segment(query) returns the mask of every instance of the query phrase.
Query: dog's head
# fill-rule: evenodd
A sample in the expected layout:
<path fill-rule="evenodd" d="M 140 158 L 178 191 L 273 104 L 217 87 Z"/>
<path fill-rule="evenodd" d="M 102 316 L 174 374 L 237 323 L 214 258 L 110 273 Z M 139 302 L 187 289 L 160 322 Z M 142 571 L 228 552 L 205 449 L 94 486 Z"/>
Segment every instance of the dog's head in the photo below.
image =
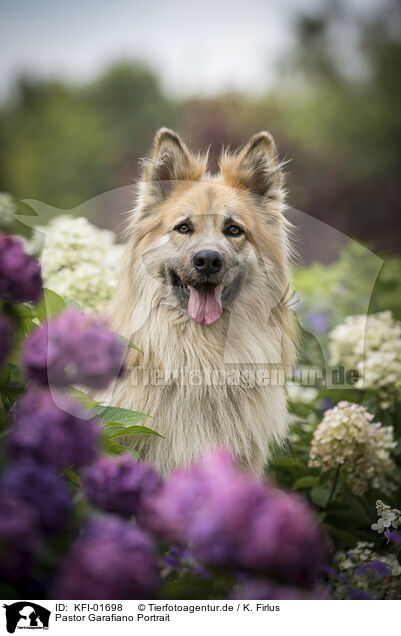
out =
<path fill-rule="evenodd" d="M 272 310 L 285 294 L 287 259 L 286 224 L 282 211 L 282 175 L 273 139 L 266 131 L 255 135 L 243 149 L 233 154 L 224 151 L 219 162 L 220 172 L 216 177 L 206 173 L 207 157 L 193 154 L 176 133 L 162 128 L 156 135 L 151 156 L 145 163 L 138 204 L 132 220 L 131 264 L 142 258 L 148 272 L 162 283 L 158 293 L 184 315 L 202 325 L 211 325 L 219 319 L 225 308 L 233 304 L 247 301 L 246 295 L 270 294 Z"/>

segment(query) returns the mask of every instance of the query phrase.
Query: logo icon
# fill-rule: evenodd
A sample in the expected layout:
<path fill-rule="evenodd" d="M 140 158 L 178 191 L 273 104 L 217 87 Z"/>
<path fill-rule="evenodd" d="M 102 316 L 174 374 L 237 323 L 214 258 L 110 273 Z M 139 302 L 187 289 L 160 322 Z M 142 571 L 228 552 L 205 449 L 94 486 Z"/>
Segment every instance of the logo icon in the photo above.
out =
<path fill-rule="evenodd" d="M 26 601 L 20 601 L 9 605 L 5 604 L 3 606 L 6 611 L 6 624 L 7 630 L 10 634 L 14 633 L 16 629 L 48 629 L 49 620 L 51 612 L 47 609 L 35 603 Z"/>

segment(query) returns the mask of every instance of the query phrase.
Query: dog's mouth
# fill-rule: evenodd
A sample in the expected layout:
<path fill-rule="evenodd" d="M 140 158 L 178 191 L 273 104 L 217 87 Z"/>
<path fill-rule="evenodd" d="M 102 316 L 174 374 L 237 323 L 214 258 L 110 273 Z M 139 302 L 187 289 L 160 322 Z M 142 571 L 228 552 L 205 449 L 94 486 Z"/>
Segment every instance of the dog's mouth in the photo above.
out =
<path fill-rule="evenodd" d="M 233 289 L 233 283 L 225 286 L 221 283 L 217 284 L 209 281 L 191 284 L 187 284 L 180 278 L 176 272 L 170 272 L 171 281 L 175 292 L 181 302 L 186 308 L 191 317 L 200 325 L 211 325 L 217 321 L 221 316 L 223 311 L 223 304 L 229 301 L 232 295 Z"/>

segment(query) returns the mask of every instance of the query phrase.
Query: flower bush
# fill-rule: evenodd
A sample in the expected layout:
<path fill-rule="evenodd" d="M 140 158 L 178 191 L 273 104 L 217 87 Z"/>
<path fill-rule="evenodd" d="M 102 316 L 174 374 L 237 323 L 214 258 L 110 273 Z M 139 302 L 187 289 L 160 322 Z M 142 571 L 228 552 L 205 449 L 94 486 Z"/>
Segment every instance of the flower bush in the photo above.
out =
<path fill-rule="evenodd" d="M 110 299 L 117 281 L 117 274 L 123 247 L 115 243 L 115 236 L 113 232 L 99 229 L 93 225 L 84 217 L 75 218 L 69 215 L 63 215 L 54 218 L 47 226 L 39 226 L 35 229 L 43 235 L 43 241 L 37 240 L 30 244 L 33 251 L 40 252 L 44 278 L 47 286 L 64 298 L 73 298 L 85 310 L 102 311 Z M 40 249 L 43 242 L 42 252 Z"/>
<path fill-rule="evenodd" d="M 0 459 L 0 587 L 3 597 L 106 599 L 145 598 L 310 599 L 401 599 L 401 431 L 397 368 L 400 325 L 383 306 L 365 319 L 324 311 L 316 325 L 328 339 L 334 316 L 338 326 L 330 334 L 333 362 L 356 368 L 359 373 L 357 385 L 351 388 L 288 386 L 288 397 L 292 428 L 287 448 L 275 451 L 265 480 L 241 471 L 228 451 L 219 448 L 186 470 L 177 470 L 165 478 L 120 441 L 132 435 L 158 435 L 147 425 L 146 414 L 106 406 L 91 398 L 87 391 L 110 386 L 124 371 L 124 358 L 128 344 L 109 330 L 105 322 L 71 306 L 70 296 L 84 309 L 99 309 L 112 288 L 111 275 L 102 270 L 105 254 L 117 254 L 112 236 L 94 228 L 86 221 L 63 218 L 53 220 L 48 227 L 42 259 L 48 288 L 42 288 L 40 264 L 12 234 L 1 234 L 0 271 L 0 416 L 2 448 Z M 16 212 L 12 198 L 0 198 L 0 209 L 5 219 Z M 314 367 L 319 364 L 313 350 L 305 346 L 305 364 Z M 80 280 L 80 259 L 86 274 Z M 317 320 L 316 305 L 309 320 Z M 66 287 L 56 285 L 65 275 Z M 363 347 L 360 333 L 367 333 Z M 363 353 L 364 368 L 358 366 Z"/>
<path fill-rule="evenodd" d="M 387 311 L 367 316 L 362 315 L 346 317 L 345 322 L 335 327 L 330 333 L 330 351 L 333 365 L 342 364 L 349 369 L 357 369 L 359 373 L 359 378 L 356 384 L 356 388 L 377 391 L 384 406 L 391 402 L 392 396 L 401 391 L 401 322 L 393 319 L 391 312 Z"/>
<path fill-rule="evenodd" d="M 65 469 L 72 465 L 81 466 L 91 463 L 97 455 L 98 449 L 99 426 L 96 420 L 78 404 L 63 393 L 56 391 L 50 392 L 48 388 L 40 387 L 30 387 L 14 409 L 13 418 L 15 424 L 6 440 L 6 447 L 9 455 L 16 458 L 29 457 L 57 468 Z"/>
<path fill-rule="evenodd" d="M 340 552 L 337 556 L 337 571 L 335 575 L 335 596 L 340 599 L 348 598 L 355 599 L 396 599 L 400 597 L 401 591 L 401 567 L 396 555 L 391 553 L 384 555 L 375 551 L 373 542 L 358 542 L 356 546 L 346 554 Z"/>
<path fill-rule="evenodd" d="M 39 383 L 45 383 L 50 382 L 52 386 L 65 386 L 71 384 L 84 384 L 89 387 L 100 389 L 107 387 L 111 379 L 119 377 L 123 371 L 123 360 L 126 349 L 122 342 L 106 329 L 98 318 L 85 315 L 75 310 L 69 309 L 51 321 L 46 323 L 34 331 L 27 340 L 23 356 L 23 364 L 30 378 Z"/>
<path fill-rule="evenodd" d="M 395 465 L 391 457 L 390 452 L 395 446 L 392 427 L 383 427 L 378 423 L 372 423 L 373 417 L 362 405 L 342 401 L 334 408 L 326 411 L 322 421 L 315 430 L 311 444 L 309 466 L 314 467 L 321 467 L 324 472 L 333 469 L 342 469 L 345 483 L 355 495 L 363 494 L 371 485 L 376 488 L 389 489 L 388 478 L 395 469 Z"/>
<path fill-rule="evenodd" d="M 0 296 L 7 299 L 18 302 L 28 301 L 37 302 L 41 296 L 42 288 L 41 270 L 37 261 L 24 252 L 23 245 L 21 241 L 10 235 L 0 233 Z"/>

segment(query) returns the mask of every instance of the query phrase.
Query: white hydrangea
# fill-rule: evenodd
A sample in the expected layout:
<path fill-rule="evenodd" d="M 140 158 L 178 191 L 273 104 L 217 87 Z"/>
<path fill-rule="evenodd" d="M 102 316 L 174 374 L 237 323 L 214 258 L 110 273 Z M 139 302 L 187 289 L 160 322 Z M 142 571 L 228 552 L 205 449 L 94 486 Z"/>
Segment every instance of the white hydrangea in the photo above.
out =
<path fill-rule="evenodd" d="M 298 402 L 307 404 L 313 402 L 317 398 L 318 394 L 318 390 L 313 387 L 307 387 L 297 384 L 287 384 L 286 387 L 288 398 L 293 402 Z"/>
<path fill-rule="evenodd" d="M 43 245 L 41 260 L 45 285 L 65 298 L 73 298 L 84 310 L 93 311 L 102 311 L 112 296 L 117 280 L 118 271 L 122 255 L 123 246 L 115 243 L 116 236 L 113 232 L 97 228 L 84 217 L 75 218 L 69 215 L 63 215 L 54 218 L 48 225 L 35 228 L 40 231 L 34 240 L 33 249 L 39 249 L 41 241 Z M 41 233 L 43 241 L 39 240 Z"/>
<path fill-rule="evenodd" d="M 309 465 L 313 467 L 319 467 L 324 471 L 340 468 L 344 481 L 354 494 L 358 495 L 362 494 L 370 487 L 387 490 L 389 486 L 387 479 L 395 467 L 390 455 L 390 451 L 395 445 L 392 427 L 372 422 L 373 416 L 361 405 L 343 401 L 332 409 L 326 411 L 323 420 L 317 427 L 314 433 L 310 450 Z"/>
<path fill-rule="evenodd" d="M 382 533 L 388 530 L 395 529 L 401 527 L 401 511 L 395 508 L 391 508 L 390 506 L 385 504 L 380 500 L 376 501 L 376 506 L 378 517 L 379 517 L 377 522 L 371 525 L 371 529 L 377 531 L 378 533 Z"/>
<path fill-rule="evenodd" d="M 401 391 L 401 322 L 394 319 L 390 311 L 386 311 L 366 316 L 360 315 L 347 317 L 344 323 L 340 324 L 331 331 L 329 346 L 332 366 L 341 364 L 347 369 L 357 369 L 359 376 L 356 387 L 360 389 L 365 389 L 378 391 L 381 399 L 381 403 L 383 407 L 389 406 L 393 395 Z"/>
<path fill-rule="evenodd" d="M 0 192 L 0 230 L 8 230 L 13 224 L 15 219 L 15 215 L 17 211 L 17 206 L 12 196 L 5 192 Z"/>

